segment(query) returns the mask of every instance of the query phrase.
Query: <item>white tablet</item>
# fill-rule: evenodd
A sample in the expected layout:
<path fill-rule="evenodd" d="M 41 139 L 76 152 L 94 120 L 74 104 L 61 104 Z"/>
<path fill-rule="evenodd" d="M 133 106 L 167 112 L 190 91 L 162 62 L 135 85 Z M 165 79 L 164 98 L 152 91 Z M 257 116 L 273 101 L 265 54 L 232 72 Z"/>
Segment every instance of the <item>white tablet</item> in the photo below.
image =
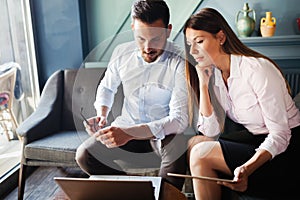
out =
<path fill-rule="evenodd" d="M 217 178 L 211 177 L 199 176 L 195 176 L 180 174 L 171 173 L 167 173 L 168 176 L 172 176 L 186 178 L 193 178 L 205 180 L 214 181 L 227 182 L 232 183 L 236 182 L 235 180 L 227 179 Z"/>

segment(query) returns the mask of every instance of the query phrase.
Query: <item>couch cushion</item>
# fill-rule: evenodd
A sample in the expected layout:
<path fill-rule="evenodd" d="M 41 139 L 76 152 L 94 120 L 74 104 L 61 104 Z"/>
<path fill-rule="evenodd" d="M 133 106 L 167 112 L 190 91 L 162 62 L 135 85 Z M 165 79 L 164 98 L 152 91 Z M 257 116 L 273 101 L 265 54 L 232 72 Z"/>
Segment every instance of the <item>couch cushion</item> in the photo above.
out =
<path fill-rule="evenodd" d="M 51 161 L 59 163 L 75 163 L 75 155 L 77 147 L 86 139 L 90 136 L 85 132 L 69 131 L 67 132 L 61 132 L 54 134 L 50 136 L 33 142 L 25 146 L 24 153 L 25 158 L 30 159 L 47 161 Z"/>

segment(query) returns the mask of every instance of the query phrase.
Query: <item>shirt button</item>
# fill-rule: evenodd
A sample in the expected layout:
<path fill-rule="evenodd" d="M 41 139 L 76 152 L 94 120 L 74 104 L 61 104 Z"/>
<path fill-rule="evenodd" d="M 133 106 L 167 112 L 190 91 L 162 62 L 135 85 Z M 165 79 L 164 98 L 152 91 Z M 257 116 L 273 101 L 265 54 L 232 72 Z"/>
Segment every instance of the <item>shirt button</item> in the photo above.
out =
<path fill-rule="evenodd" d="M 85 88 L 81 87 L 79 89 L 78 87 L 78 92 L 81 93 L 83 93 L 84 89 Z"/>

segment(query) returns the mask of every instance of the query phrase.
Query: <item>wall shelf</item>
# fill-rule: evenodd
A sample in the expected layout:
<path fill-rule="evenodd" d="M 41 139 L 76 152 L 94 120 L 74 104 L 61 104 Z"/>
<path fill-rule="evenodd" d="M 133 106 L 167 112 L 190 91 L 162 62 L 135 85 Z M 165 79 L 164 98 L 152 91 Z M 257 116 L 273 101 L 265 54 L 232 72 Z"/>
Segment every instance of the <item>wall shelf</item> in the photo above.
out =
<path fill-rule="evenodd" d="M 275 61 L 279 66 L 282 70 L 284 74 L 292 89 L 292 96 L 294 96 L 300 92 L 300 35 L 289 35 L 285 36 L 261 37 L 255 37 L 239 38 L 243 43 L 249 47 L 267 56 Z"/>
<path fill-rule="evenodd" d="M 299 59 L 300 61 L 300 35 L 286 35 L 288 36 L 284 36 L 262 37 L 254 37 L 240 38 L 243 43 L 249 47 L 275 60 L 291 60 L 289 59 L 295 60 Z"/>

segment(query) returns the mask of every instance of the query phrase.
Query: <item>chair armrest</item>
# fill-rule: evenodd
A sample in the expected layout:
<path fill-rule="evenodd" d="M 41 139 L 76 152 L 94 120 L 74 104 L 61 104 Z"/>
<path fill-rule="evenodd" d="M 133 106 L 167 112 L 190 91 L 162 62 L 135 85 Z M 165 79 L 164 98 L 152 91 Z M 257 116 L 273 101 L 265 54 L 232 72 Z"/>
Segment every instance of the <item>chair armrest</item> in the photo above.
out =
<path fill-rule="evenodd" d="M 22 122 L 16 130 L 16 133 L 20 136 L 25 138 L 23 142 L 29 143 L 35 140 L 40 139 L 53 133 L 58 132 L 61 128 L 61 115 L 63 92 L 64 74 L 62 70 L 57 71 L 51 76 L 49 78 L 45 85 L 45 86 L 41 95 L 40 101 L 35 111 L 26 119 Z"/>
<path fill-rule="evenodd" d="M 297 108 L 300 110 L 300 93 L 298 93 L 294 98 L 295 103 Z"/>

